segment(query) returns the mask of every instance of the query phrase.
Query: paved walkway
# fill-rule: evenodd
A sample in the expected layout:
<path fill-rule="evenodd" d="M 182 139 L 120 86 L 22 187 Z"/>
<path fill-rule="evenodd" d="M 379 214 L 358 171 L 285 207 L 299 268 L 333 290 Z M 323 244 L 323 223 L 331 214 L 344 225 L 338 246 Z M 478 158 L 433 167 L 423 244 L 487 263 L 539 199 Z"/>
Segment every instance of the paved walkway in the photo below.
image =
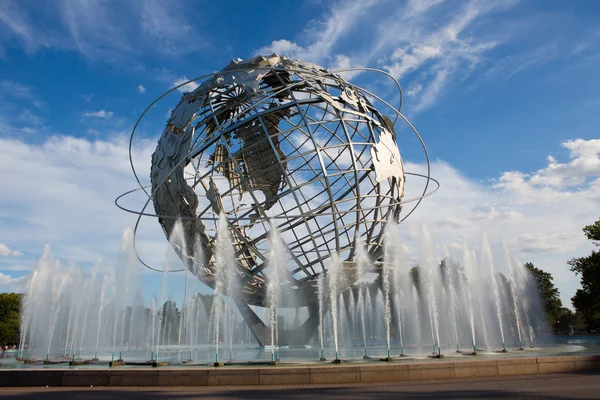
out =
<path fill-rule="evenodd" d="M 109 387 L 85 388 L 0 388 L 0 399 L 29 400 L 29 399 L 56 400 L 86 399 L 93 400 L 116 399 L 122 400 L 139 399 L 181 399 L 185 400 L 202 399 L 234 400 L 241 399 L 319 399 L 361 400 L 366 399 L 481 399 L 533 399 L 600 399 L 600 372 L 586 373 L 548 374 L 533 376 L 519 376 L 471 379 L 458 379 L 448 380 L 393 383 L 340 385 L 313 385 L 290 387 L 205 387 L 119 388 Z"/>

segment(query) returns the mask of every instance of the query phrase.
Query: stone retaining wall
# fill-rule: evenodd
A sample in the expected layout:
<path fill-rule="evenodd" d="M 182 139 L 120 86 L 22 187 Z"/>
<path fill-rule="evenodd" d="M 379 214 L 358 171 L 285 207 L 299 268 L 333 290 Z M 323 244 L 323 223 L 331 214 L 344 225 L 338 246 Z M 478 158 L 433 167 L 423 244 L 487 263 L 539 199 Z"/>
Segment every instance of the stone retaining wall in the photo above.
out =
<path fill-rule="evenodd" d="M 204 367 L 131 369 L 127 368 L 99 369 L 34 369 L 0 370 L 0 387 L 7 386 L 203 386 L 327 384 L 410 381 L 442 379 L 571 372 L 590 370 L 600 370 L 600 356 L 553 356 L 532 358 L 523 357 L 488 360 L 450 361 L 443 360 L 427 362 L 369 363 L 361 364 L 309 366 L 235 367 L 208 368 Z"/>

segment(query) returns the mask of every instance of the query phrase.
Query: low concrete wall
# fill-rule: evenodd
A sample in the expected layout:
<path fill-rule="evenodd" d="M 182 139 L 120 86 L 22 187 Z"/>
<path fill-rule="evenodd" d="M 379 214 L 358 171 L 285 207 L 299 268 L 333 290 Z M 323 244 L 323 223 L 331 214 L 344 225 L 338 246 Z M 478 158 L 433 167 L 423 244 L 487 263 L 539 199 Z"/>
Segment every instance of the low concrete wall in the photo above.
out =
<path fill-rule="evenodd" d="M 554 356 L 550 357 L 525 357 L 484 360 L 453 361 L 439 360 L 426 362 L 366 363 L 342 365 L 305 366 L 241 367 L 206 368 L 202 367 L 175 368 L 99 369 L 34 369 L 0 370 L 0 387 L 13 386 L 221 386 L 244 385 L 282 385 L 360 383 L 410 381 L 441 379 L 487 377 L 499 376 L 571 372 L 588 370 L 600 370 L 600 356 Z"/>

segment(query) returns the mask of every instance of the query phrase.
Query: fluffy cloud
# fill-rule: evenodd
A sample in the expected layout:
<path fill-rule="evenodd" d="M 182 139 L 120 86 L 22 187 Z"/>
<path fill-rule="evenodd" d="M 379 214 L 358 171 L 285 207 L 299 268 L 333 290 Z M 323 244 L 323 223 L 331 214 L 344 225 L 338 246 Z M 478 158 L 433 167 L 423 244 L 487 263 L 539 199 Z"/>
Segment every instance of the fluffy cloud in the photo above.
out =
<path fill-rule="evenodd" d="M 84 117 L 92 117 L 106 119 L 110 118 L 114 115 L 112 111 L 105 111 L 103 108 L 102 110 L 90 112 L 85 112 L 81 115 Z"/>
<path fill-rule="evenodd" d="M 120 194 L 135 187 L 135 182 L 130 171 L 127 149 L 127 139 L 122 137 L 109 141 L 92 141 L 66 136 L 49 138 L 40 145 L 27 144 L 19 140 L 0 139 L 0 174 L 3 178 L 3 189 L 0 194 L 0 230 L 11 233 L 11 242 L 27 255 L 37 256 L 46 243 L 51 243 L 59 257 L 82 262 L 94 262 L 103 257 L 112 257 L 119 246 L 121 232 L 126 226 L 135 224 L 135 217 L 118 209 L 114 204 L 115 198 Z M 154 143 L 143 141 L 134 150 L 134 160 L 141 169 L 141 177 L 146 176 Z M 134 194 L 133 201 L 127 204 L 135 208 L 143 203 L 143 197 L 137 198 Z M 153 237 L 157 240 L 163 236 L 157 225 L 157 234 Z"/>
<path fill-rule="evenodd" d="M 570 160 L 566 163 L 557 162 L 555 158 L 551 156 L 548 157 L 549 164 L 545 169 L 538 171 L 529 178 L 529 183 L 540 186 L 552 186 L 560 188 L 582 185 L 588 178 L 600 178 L 600 139 L 587 140 L 578 139 L 563 143 L 562 146 L 570 151 Z"/>
<path fill-rule="evenodd" d="M 0 272 L 0 292 L 22 292 L 27 277 L 14 278 L 9 275 L 4 274 Z"/>
<path fill-rule="evenodd" d="M 146 88 L 141 84 L 137 86 L 137 91 L 141 94 L 147 93 L 146 92 Z"/>
<path fill-rule="evenodd" d="M 306 50 L 300 46 L 295 43 L 285 39 L 280 40 L 275 40 L 269 45 L 262 48 L 257 51 L 257 54 L 267 55 L 272 53 L 276 53 L 282 55 L 294 55 L 299 54 Z"/>
<path fill-rule="evenodd" d="M 0 256 L 19 256 L 24 255 L 20 252 L 15 250 L 11 250 L 6 244 L 0 243 Z"/>
<path fill-rule="evenodd" d="M 453 251 L 462 247 L 465 242 L 476 248 L 485 231 L 496 245 L 505 240 L 521 260 L 530 261 L 553 274 L 566 305 L 578 286 L 578 280 L 568 269 L 565 261 L 590 251 L 590 245 L 581 232 L 582 227 L 594 221 L 600 208 L 600 183 L 597 172 L 579 166 L 594 163 L 598 156 L 597 141 L 580 139 L 562 143 L 569 152 L 563 162 L 550 161 L 548 165 L 533 173 L 507 172 L 491 182 L 473 181 L 442 160 L 432 164 L 432 175 L 443 184 L 437 193 L 423 201 L 422 205 L 400 228 L 408 235 L 405 244 L 409 250 L 417 248 L 411 237 L 423 223 L 429 226 L 442 254 L 444 246 Z M 82 262 L 93 262 L 102 257 L 112 257 L 119 246 L 121 230 L 135 222 L 135 217 L 116 208 L 113 200 L 120 194 L 135 187 L 127 156 L 127 139 L 122 137 L 107 141 L 95 141 L 62 136 L 50 138 L 40 144 L 26 144 L 19 140 L 0 139 L 0 175 L 5 178 L 0 196 L 0 230 L 11 233 L 11 242 L 27 255 L 38 256 L 45 243 L 51 243 L 57 256 Z M 154 264 L 163 262 L 166 245 L 162 232 L 155 220 L 149 219 L 142 222 L 140 234 L 140 251 L 147 261 Z M 134 148 L 134 161 L 145 184 L 151 154 L 155 145 L 153 141 L 141 141 Z M 423 182 L 419 177 L 407 176 L 407 198 L 417 194 Z M 146 198 L 138 193 L 125 200 L 125 205 L 138 210 Z M 423 174 L 425 167 L 421 164 L 406 162 L 406 170 Z M 1 263 L 0 271 L 24 271 L 26 267 Z M 548 171 L 553 171 L 570 185 L 557 184 Z M 567 174 L 563 168 L 553 168 L 553 164 L 573 166 Z M 411 206 L 407 203 L 403 212 L 407 213 Z M 537 176 L 548 177 L 541 182 Z"/>
<path fill-rule="evenodd" d="M 178 88 L 179 91 L 184 93 L 186 92 L 190 92 L 196 89 L 199 85 L 195 82 L 191 82 Z M 184 76 L 180 78 L 173 82 L 172 87 L 175 87 L 180 85 L 190 80 L 186 77 Z"/>

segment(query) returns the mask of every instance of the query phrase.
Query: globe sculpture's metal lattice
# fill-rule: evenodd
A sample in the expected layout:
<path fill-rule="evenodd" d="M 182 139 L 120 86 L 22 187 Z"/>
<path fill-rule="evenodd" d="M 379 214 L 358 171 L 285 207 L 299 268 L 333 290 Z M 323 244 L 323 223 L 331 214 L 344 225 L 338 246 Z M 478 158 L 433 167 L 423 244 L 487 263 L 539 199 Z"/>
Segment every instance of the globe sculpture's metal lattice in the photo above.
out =
<path fill-rule="evenodd" d="M 152 159 L 151 176 L 152 192 L 146 191 L 167 237 L 171 236 L 177 221 L 181 221 L 185 247 L 176 249 L 187 267 L 209 286 L 215 286 L 215 248 L 216 226 L 220 213 L 226 214 L 242 288 L 237 304 L 265 306 L 271 224 L 277 227 L 285 244 L 288 258 L 285 269 L 288 274 L 282 288 L 284 307 L 286 301 L 295 306 L 315 306 L 316 278 L 327 270 L 328 259 L 337 252 L 350 270 L 355 256 L 354 243 L 363 243 L 372 259 L 381 258 L 384 226 L 390 219 L 399 220 L 402 208 L 406 175 L 396 140 L 394 124 L 399 115 L 412 127 L 399 111 L 394 109 L 393 121 L 373 107 L 371 93 L 350 83 L 340 76 L 316 65 L 277 55 L 234 61 L 220 72 L 212 75 L 191 92 L 184 94 L 167 123 Z"/>

